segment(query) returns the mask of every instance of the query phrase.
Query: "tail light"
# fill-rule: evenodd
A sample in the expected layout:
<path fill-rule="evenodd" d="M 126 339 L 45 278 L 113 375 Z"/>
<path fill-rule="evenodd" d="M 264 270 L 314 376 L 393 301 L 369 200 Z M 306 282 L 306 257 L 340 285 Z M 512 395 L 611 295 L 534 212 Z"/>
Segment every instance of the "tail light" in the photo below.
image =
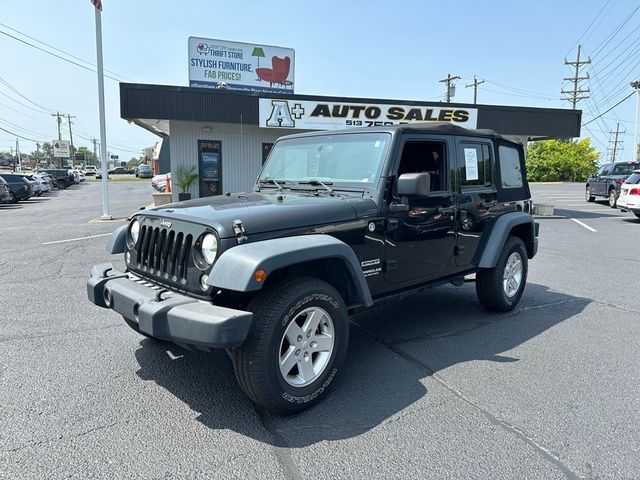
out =
<path fill-rule="evenodd" d="M 617 178 L 619 179 L 615 179 L 615 182 L 621 185 L 624 183 L 626 179 L 622 178 Z"/>
<path fill-rule="evenodd" d="M 633 188 L 629 190 L 629 195 L 640 195 L 640 188 Z"/>

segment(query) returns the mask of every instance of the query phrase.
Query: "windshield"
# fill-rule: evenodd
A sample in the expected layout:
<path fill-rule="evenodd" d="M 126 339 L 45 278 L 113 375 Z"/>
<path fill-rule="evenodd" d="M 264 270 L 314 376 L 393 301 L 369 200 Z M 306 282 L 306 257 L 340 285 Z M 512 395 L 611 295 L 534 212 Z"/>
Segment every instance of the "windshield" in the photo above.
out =
<path fill-rule="evenodd" d="M 272 179 L 290 182 L 306 182 L 319 181 L 334 184 L 369 185 L 377 183 L 386 153 L 392 136 L 387 133 L 355 133 L 349 134 L 315 136 L 287 139 L 277 142 L 270 154 L 259 179 L 263 181 Z"/>

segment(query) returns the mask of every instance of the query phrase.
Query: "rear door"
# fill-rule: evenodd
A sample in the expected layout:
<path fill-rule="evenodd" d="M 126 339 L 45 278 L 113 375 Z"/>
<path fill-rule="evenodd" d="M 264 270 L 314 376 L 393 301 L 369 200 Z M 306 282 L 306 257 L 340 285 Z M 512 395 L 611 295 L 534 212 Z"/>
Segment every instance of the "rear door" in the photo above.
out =
<path fill-rule="evenodd" d="M 495 178 L 495 154 L 492 140 L 473 137 L 456 137 L 456 176 L 458 180 L 458 214 L 457 214 L 455 259 L 456 265 L 461 267 L 470 265 L 483 235 L 488 225 L 495 217 L 502 207 L 497 203 L 497 192 Z"/>

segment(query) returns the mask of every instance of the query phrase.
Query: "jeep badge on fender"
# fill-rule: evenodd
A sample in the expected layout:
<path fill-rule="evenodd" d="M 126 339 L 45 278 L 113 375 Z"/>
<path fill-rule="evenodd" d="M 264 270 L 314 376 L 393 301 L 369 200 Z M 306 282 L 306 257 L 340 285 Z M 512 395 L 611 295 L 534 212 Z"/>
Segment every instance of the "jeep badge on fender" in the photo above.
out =
<path fill-rule="evenodd" d="M 203 350 L 226 349 L 231 356 L 238 381 L 250 399 L 276 414 L 298 413 L 321 399 L 342 369 L 349 342 L 349 315 L 395 295 L 447 282 L 461 286 L 465 280 L 475 280 L 477 297 L 484 307 L 500 313 L 515 308 L 525 288 L 529 261 L 537 253 L 538 227 L 531 215 L 531 196 L 526 178 L 523 146 L 490 131 L 469 130 L 449 123 L 426 123 L 290 135 L 276 141 L 251 193 L 201 198 L 139 212 L 110 238 L 107 249 L 111 254 L 125 254 L 125 272 L 116 271 L 110 263 L 93 266 L 87 286 L 89 300 L 96 305 L 116 311 L 133 330 L 149 338 L 170 341 L 186 348 Z"/>

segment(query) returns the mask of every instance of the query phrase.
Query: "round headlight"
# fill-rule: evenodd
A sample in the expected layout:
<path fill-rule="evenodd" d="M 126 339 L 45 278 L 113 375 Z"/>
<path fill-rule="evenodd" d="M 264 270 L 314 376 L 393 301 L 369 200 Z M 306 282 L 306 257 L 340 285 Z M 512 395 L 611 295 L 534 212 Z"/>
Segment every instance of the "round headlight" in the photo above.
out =
<path fill-rule="evenodd" d="M 217 237 L 211 233 L 207 233 L 202 239 L 201 246 L 201 250 L 202 256 L 205 261 L 208 265 L 212 265 L 214 262 L 217 254 L 218 244 Z"/>
<path fill-rule="evenodd" d="M 135 220 L 131 223 L 129 230 L 132 245 L 133 245 L 137 244 L 138 238 L 139 240 L 140 229 L 140 225 L 139 221 Z"/>

